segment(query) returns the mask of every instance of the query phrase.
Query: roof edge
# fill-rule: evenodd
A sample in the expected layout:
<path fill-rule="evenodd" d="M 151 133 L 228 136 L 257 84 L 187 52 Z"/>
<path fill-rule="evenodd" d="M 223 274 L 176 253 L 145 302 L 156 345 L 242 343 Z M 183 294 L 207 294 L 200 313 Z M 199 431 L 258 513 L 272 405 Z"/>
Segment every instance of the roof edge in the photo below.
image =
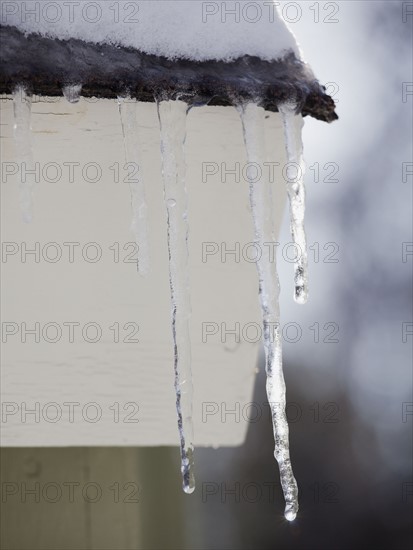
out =
<path fill-rule="evenodd" d="M 220 61 L 197 61 L 185 59 L 170 60 L 164 57 L 147 54 L 134 49 L 106 44 L 95 44 L 76 39 L 63 40 L 48 38 L 36 33 L 26 35 L 15 27 L 1 26 L 0 31 L 0 94 L 10 94 L 17 85 L 24 85 L 29 92 L 41 96 L 62 96 L 62 87 L 69 84 L 82 84 L 82 97 L 112 98 L 127 94 L 140 101 L 154 101 L 158 98 L 183 99 L 193 106 L 206 104 L 213 105 L 233 105 L 243 101 L 256 101 L 269 111 L 278 111 L 277 105 L 286 101 L 296 101 L 297 111 L 323 121 L 330 122 L 338 118 L 333 100 L 315 78 L 309 67 L 295 56 L 294 52 L 289 52 L 280 60 L 266 61 L 257 57 L 245 56 L 230 62 Z"/>

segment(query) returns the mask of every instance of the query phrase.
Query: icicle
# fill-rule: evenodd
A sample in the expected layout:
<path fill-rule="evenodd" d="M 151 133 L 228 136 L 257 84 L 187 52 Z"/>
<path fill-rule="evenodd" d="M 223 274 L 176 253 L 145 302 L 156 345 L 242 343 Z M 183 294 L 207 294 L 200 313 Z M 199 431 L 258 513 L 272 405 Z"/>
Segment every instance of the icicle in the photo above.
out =
<path fill-rule="evenodd" d="M 188 271 L 188 240 L 187 197 L 185 181 L 186 170 L 184 152 L 184 146 L 186 134 L 186 124 L 187 104 L 181 101 L 161 101 L 157 103 L 161 134 L 162 169 L 164 186 L 164 195 L 167 212 L 170 285 L 172 308 L 172 326 L 174 342 L 174 359 L 176 402 L 181 453 L 181 468 L 183 479 L 183 488 L 186 493 L 192 493 L 196 487 L 193 470 L 193 440 L 192 395 L 193 391 L 191 367 L 191 352 L 189 331 L 190 303 Z"/>
<path fill-rule="evenodd" d="M 297 249 L 297 259 L 295 263 L 294 270 L 295 291 L 294 298 L 296 302 L 302 304 L 307 302 L 308 296 L 308 267 L 306 237 L 304 226 L 305 202 L 305 194 L 304 179 L 305 165 L 303 159 L 303 148 L 301 132 L 297 132 L 296 125 L 296 107 L 295 103 L 285 103 L 278 106 L 281 115 L 283 120 L 287 160 L 289 164 L 287 172 L 287 188 L 290 205 L 290 220 L 292 237 Z"/>
<path fill-rule="evenodd" d="M 276 242 L 273 231 L 272 208 L 272 195 L 269 181 L 263 178 L 257 181 L 248 174 L 250 190 L 250 202 L 253 216 L 255 235 L 255 240 L 261 251 L 261 256 L 257 263 L 257 267 L 259 278 L 259 291 L 263 320 L 263 328 L 267 381 L 266 385 L 267 395 L 271 411 L 275 444 L 274 455 L 279 465 L 281 483 L 286 504 L 285 511 L 285 518 L 290 521 L 295 519 L 298 509 L 298 491 L 296 481 L 293 474 L 289 455 L 288 426 L 285 409 L 286 403 L 286 390 L 282 367 L 282 342 L 280 328 L 279 293 L 279 283 L 276 265 L 271 259 L 269 246 L 263 243 Z M 264 109 L 253 103 L 238 107 L 242 121 L 248 162 L 260 166 L 265 163 Z"/>
<path fill-rule="evenodd" d="M 34 165 L 32 149 L 31 118 L 32 97 L 26 91 L 24 87 L 18 86 L 13 92 L 14 124 L 14 136 L 18 158 L 20 165 L 25 167 L 25 171 L 28 173 L 24 179 L 21 176 L 19 187 L 20 199 L 20 204 L 23 221 L 27 223 L 31 222 L 33 218 L 33 197 L 32 193 L 33 185 L 33 176 L 29 174 L 34 172 Z M 23 169 L 19 172 L 23 173 Z"/>
<path fill-rule="evenodd" d="M 69 84 L 71 85 L 67 85 L 63 86 L 62 90 L 63 94 L 67 101 L 74 104 L 75 103 L 79 102 L 80 96 L 82 89 L 82 85 L 80 84 Z"/>
<path fill-rule="evenodd" d="M 128 178 L 130 186 L 132 210 L 132 220 L 131 229 L 134 235 L 138 250 L 138 262 L 137 267 L 140 274 L 145 275 L 149 273 L 150 266 L 148 236 L 147 217 L 147 208 L 144 183 L 142 175 L 140 155 L 142 147 L 136 113 L 137 103 L 129 97 L 123 98 L 119 96 L 118 100 L 119 112 L 122 126 L 126 164 L 126 168 L 132 168 L 132 170 L 128 170 L 129 174 Z"/>

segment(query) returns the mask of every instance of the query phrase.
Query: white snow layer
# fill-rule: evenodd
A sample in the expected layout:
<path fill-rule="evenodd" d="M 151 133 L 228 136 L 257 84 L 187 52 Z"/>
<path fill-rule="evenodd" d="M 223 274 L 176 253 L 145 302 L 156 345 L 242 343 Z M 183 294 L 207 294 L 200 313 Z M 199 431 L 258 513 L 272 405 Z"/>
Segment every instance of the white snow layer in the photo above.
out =
<path fill-rule="evenodd" d="M 18 1 L 0 0 L 2 25 L 14 26 L 27 33 L 36 32 L 48 37 L 64 39 L 75 38 L 94 43 L 107 43 L 134 48 L 146 53 L 175 58 L 184 58 L 202 61 L 214 59 L 231 60 L 247 54 L 267 60 L 279 59 L 288 51 L 294 51 L 297 57 L 301 57 L 299 48 L 292 33 L 282 19 L 275 2 L 266 0 L 244 1 L 164 0 L 116 1 L 107 0 L 91 1 L 87 0 L 69 1 L 32 0 Z"/>

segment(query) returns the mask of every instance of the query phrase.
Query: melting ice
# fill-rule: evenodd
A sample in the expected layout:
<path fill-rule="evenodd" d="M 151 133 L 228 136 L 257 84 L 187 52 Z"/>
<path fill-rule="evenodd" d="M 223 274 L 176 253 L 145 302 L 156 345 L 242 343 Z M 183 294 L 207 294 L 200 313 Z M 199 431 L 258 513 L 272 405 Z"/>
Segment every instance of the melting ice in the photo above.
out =
<path fill-rule="evenodd" d="M 171 294 L 176 404 L 180 442 L 183 488 L 186 493 L 192 493 L 195 488 L 193 465 L 193 441 L 191 352 L 189 322 L 191 310 L 188 274 L 188 204 L 185 179 L 186 171 L 184 150 L 188 106 L 184 101 L 157 101 L 161 140 L 162 170 L 167 223 L 170 289 Z M 286 504 L 284 517 L 291 521 L 295 519 L 298 509 L 298 489 L 293 473 L 289 454 L 288 425 L 285 411 L 286 391 L 282 367 L 282 341 L 280 329 L 279 283 L 276 265 L 270 254 L 271 249 L 263 243 L 275 242 L 270 181 L 263 178 L 259 181 L 251 177 L 249 181 L 251 206 L 256 242 L 262 253 L 257 262 L 267 375 L 266 390 L 271 411 L 275 444 L 274 454 L 279 466 L 281 482 Z M 283 120 L 286 152 L 289 165 L 287 188 L 290 203 L 291 231 L 299 252 L 295 265 L 295 300 L 301 304 L 307 300 L 308 288 L 306 238 L 304 228 L 305 196 L 304 181 L 304 168 L 301 134 L 295 114 L 296 108 L 294 104 L 286 103 L 278 107 Z M 265 110 L 254 103 L 238 106 L 241 117 L 248 162 L 260 166 L 266 161 L 265 155 L 264 123 Z M 14 134 L 20 162 L 33 167 L 30 126 L 31 116 L 31 97 L 22 86 L 13 91 L 14 121 Z M 143 179 L 139 177 L 130 181 L 133 213 L 132 227 L 139 249 L 138 270 L 145 274 L 149 268 L 147 209 Z M 140 151 L 142 147 L 136 115 L 136 103 L 128 98 L 119 98 L 118 103 L 123 133 L 126 162 L 140 168 Z M 32 183 L 27 179 L 20 183 L 20 202 L 24 221 L 32 221 Z M 63 87 L 63 93 L 71 103 L 78 101 L 81 85 Z"/>
<path fill-rule="evenodd" d="M 137 102 L 128 97 L 123 98 L 119 96 L 118 101 L 119 111 L 122 127 L 126 163 L 125 167 L 129 172 L 128 178 L 131 192 L 132 216 L 132 222 L 131 227 L 138 249 L 138 272 L 145 275 L 149 272 L 150 266 L 148 238 L 147 206 L 146 202 L 144 181 L 142 175 L 141 163 L 140 156 L 142 148 L 142 143 L 137 118 Z"/>
<path fill-rule="evenodd" d="M 18 158 L 21 166 L 25 165 L 26 172 L 34 172 L 34 166 L 32 148 L 31 119 L 31 115 L 32 97 L 26 91 L 24 87 L 18 85 L 13 92 L 14 128 L 14 136 Z M 23 220 L 27 223 L 31 222 L 33 218 L 33 178 L 29 176 L 21 179 L 19 183 L 20 206 Z"/>
<path fill-rule="evenodd" d="M 62 92 L 67 101 L 74 104 L 79 102 L 82 89 L 82 85 L 80 84 L 70 84 L 72 85 L 67 85 L 62 87 Z"/>
<path fill-rule="evenodd" d="M 193 434 L 192 401 L 193 388 L 191 368 L 191 352 L 189 328 L 189 320 L 191 312 L 188 273 L 188 204 L 185 180 L 186 170 L 184 147 L 186 135 L 186 120 L 188 105 L 181 101 L 161 101 L 157 103 L 161 135 L 162 172 L 164 187 L 164 196 L 167 212 L 167 223 L 170 285 L 172 308 L 172 325 L 174 344 L 174 358 L 176 405 L 180 438 L 181 460 L 181 468 L 183 480 L 183 488 L 186 493 L 192 493 L 196 487 L 193 470 Z"/>
<path fill-rule="evenodd" d="M 285 140 L 288 164 L 287 167 L 287 190 L 290 206 L 290 221 L 292 237 L 297 249 L 297 254 L 294 269 L 295 292 L 294 297 L 297 303 L 306 303 L 308 298 L 308 277 L 306 236 L 304 226 L 305 202 L 305 198 L 304 175 L 305 167 L 303 159 L 303 147 L 301 134 L 301 130 L 297 131 L 296 103 L 284 103 L 278 107 L 283 120 Z"/>
<path fill-rule="evenodd" d="M 282 367 L 282 341 L 280 329 L 280 317 L 279 296 L 280 290 L 277 270 L 275 262 L 271 260 L 269 247 L 263 245 L 270 242 L 275 243 L 273 218 L 272 213 L 272 194 L 269 180 L 262 178 L 258 181 L 249 178 L 250 201 L 254 224 L 255 240 L 261 252 L 261 256 L 257 261 L 257 268 L 259 280 L 259 293 L 263 322 L 263 335 L 266 363 L 266 370 L 267 380 L 266 384 L 267 396 L 271 412 L 275 445 L 274 455 L 279 465 L 281 483 L 286 504 L 285 511 L 285 518 L 290 521 L 295 519 L 298 509 L 298 493 L 297 484 L 293 474 L 289 453 L 288 426 L 285 409 L 286 405 L 286 390 Z M 265 161 L 265 147 L 264 126 L 265 110 L 252 102 L 239 107 L 243 126 L 244 138 L 248 161 L 252 165 L 263 166 Z"/>

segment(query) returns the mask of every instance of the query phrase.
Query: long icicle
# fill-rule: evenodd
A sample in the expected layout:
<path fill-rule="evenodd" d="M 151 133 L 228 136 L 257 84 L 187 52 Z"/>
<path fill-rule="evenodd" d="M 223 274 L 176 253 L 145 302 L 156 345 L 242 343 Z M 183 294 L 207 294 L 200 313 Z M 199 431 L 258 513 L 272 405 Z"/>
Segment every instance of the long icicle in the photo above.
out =
<path fill-rule="evenodd" d="M 139 129 L 137 119 L 137 102 L 128 97 L 124 98 L 118 97 L 118 104 L 123 134 L 126 164 L 131 194 L 132 214 L 132 218 L 131 229 L 134 235 L 138 250 L 138 261 L 137 266 L 139 274 L 147 275 L 150 269 L 150 259 L 148 237 L 147 206 L 146 200 L 145 187 L 142 170 L 140 151 L 142 150 L 142 143 L 139 137 Z"/>
<path fill-rule="evenodd" d="M 19 185 L 19 198 L 22 217 L 24 222 L 29 223 L 33 221 L 33 191 L 34 165 L 32 147 L 31 118 L 32 96 L 28 94 L 23 86 L 19 86 L 14 89 L 12 96 L 13 98 L 14 120 L 14 136 L 18 158 L 21 165 L 20 170 L 21 177 Z"/>
<path fill-rule="evenodd" d="M 306 235 L 304 226 L 305 204 L 305 193 L 304 180 L 305 166 L 303 158 L 303 147 L 301 133 L 296 132 L 296 104 L 287 102 L 278 106 L 283 121 L 286 151 L 288 163 L 287 170 L 287 189 L 290 206 L 290 221 L 292 238 L 297 250 L 297 257 L 294 268 L 294 275 L 295 289 L 294 298 L 297 303 L 303 304 L 307 302 L 308 296 L 308 265 Z"/>
<path fill-rule="evenodd" d="M 261 175 L 259 181 L 254 180 L 247 170 L 250 192 L 250 202 L 253 216 L 255 235 L 255 241 L 261 250 L 261 256 L 257 263 L 257 267 L 259 279 L 259 292 L 263 321 L 263 328 L 267 381 L 266 385 L 267 395 L 271 411 L 275 444 L 274 455 L 279 465 L 281 483 L 286 504 L 285 509 L 285 518 L 290 521 L 295 519 L 298 509 L 298 493 L 297 484 L 293 474 L 289 453 L 288 426 L 285 409 L 286 405 L 286 390 L 282 367 L 282 341 L 280 327 L 280 319 L 279 296 L 280 290 L 275 258 L 271 259 L 270 247 L 266 243 L 275 243 L 272 214 L 272 195 L 269 181 Z M 265 160 L 264 109 L 253 102 L 239 107 L 242 122 L 248 162 L 262 168 Z"/>
<path fill-rule="evenodd" d="M 183 490 L 187 493 L 192 493 L 196 487 L 193 470 L 193 437 L 192 400 L 193 388 L 191 368 L 191 351 L 189 329 L 189 320 L 191 311 L 188 270 L 188 243 L 187 196 L 185 180 L 186 169 L 184 151 L 186 128 L 187 103 L 180 101 L 161 101 L 157 103 L 161 134 L 161 146 L 164 195 L 167 211 L 170 286 L 172 307 L 172 325 L 174 344 L 174 359 L 176 404 L 180 441 Z"/>

